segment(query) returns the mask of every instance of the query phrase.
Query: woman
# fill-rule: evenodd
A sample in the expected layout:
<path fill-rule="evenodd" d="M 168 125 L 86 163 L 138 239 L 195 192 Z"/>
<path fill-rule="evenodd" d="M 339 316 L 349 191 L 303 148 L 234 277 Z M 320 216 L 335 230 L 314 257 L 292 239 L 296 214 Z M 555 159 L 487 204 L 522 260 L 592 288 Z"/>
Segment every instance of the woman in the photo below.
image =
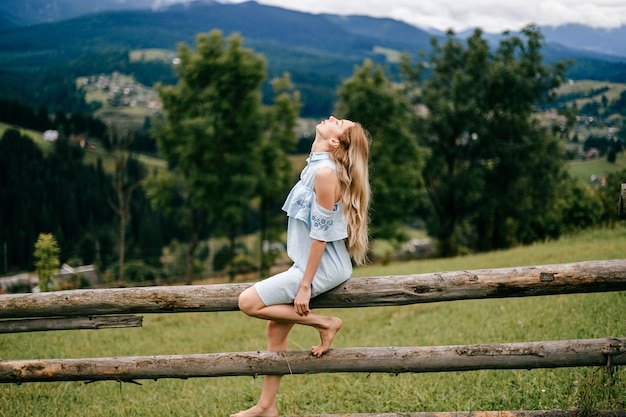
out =
<path fill-rule="evenodd" d="M 340 318 L 312 313 L 309 306 L 310 299 L 337 286 L 350 278 L 352 271 L 351 256 L 357 264 L 365 263 L 368 246 L 367 222 L 370 193 L 368 170 L 368 156 L 369 150 L 368 135 L 360 124 L 331 116 L 316 126 L 316 134 L 306 166 L 300 176 L 300 180 L 290 192 L 283 207 L 288 216 L 287 253 L 294 263 L 289 270 L 259 282 L 242 292 L 239 298 L 239 309 L 248 315 L 268 320 L 267 333 L 268 342 L 267 347 L 269 351 L 285 351 L 288 347 L 287 337 L 294 324 L 308 325 L 317 329 L 320 335 L 320 344 L 312 347 L 312 354 L 319 357 L 329 350 L 335 336 L 343 324 Z M 278 413 L 276 406 L 276 398 L 281 379 L 281 375 L 266 375 L 260 399 L 256 405 L 230 417 L 276 417 Z"/>

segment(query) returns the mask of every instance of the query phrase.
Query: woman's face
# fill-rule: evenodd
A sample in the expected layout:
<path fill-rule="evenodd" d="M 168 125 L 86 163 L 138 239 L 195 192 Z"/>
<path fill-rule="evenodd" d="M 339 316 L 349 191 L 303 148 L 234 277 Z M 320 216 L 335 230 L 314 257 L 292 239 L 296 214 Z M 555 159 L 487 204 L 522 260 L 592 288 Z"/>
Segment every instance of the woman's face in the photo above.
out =
<path fill-rule="evenodd" d="M 334 146 L 338 146 L 339 144 L 338 138 L 344 133 L 346 129 L 353 127 L 355 123 L 346 119 L 338 119 L 331 115 L 329 118 L 320 122 L 316 127 L 316 136 L 314 144 L 319 145 L 318 149 L 325 148 L 317 151 L 328 151 Z"/>

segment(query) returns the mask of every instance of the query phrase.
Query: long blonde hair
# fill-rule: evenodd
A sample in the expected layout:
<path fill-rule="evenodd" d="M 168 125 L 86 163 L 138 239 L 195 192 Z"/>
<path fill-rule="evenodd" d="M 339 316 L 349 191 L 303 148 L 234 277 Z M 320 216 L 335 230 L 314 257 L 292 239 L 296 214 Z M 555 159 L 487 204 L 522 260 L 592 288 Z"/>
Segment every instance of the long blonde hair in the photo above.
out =
<path fill-rule="evenodd" d="M 369 241 L 368 230 L 370 193 L 368 158 L 369 158 L 369 134 L 358 122 L 353 125 L 346 130 L 339 138 L 340 144 L 331 154 L 336 164 L 341 190 L 340 204 L 346 218 L 348 235 L 347 244 L 348 250 L 357 265 L 363 265 L 367 260 Z"/>

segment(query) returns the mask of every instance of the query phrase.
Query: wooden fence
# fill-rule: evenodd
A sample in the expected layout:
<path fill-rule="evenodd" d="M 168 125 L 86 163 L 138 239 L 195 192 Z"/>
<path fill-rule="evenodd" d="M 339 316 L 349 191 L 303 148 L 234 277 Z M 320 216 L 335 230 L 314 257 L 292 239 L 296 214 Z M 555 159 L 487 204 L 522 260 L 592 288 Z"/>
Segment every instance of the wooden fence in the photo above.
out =
<path fill-rule="evenodd" d="M 115 380 L 130 381 L 145 379 L 348 372 L 366 372 L 401 373 L 461 371 L 483 369 L 518 369 L 626 365 L 626 336 L 606 338 L 498 344 L 416 347 L 347 348 L 331 350 L 321 358 L 313 357 L 309 351 L 255 352 L 103 358 L 30 360 L 0 360 L 0 383 Z M 626 260 L 608 260 L 538 266 L 377 277 L 354 278 L 312 301 L 313 308 L 338 308 L 403 305 L 469 299 L 517 297 L 626 290 Z M 252 284 L 218 284 L 212 285 L 80 290 L 0 296 L 0 332 L 135 326 L 141 325 L 141 318 L 128 314 L 237 311 L 237 298 L 240 292 Z M 622 410 L 610 415 L 626 415 Z M 413 413 L 434 415 L 439 413 Z"/>

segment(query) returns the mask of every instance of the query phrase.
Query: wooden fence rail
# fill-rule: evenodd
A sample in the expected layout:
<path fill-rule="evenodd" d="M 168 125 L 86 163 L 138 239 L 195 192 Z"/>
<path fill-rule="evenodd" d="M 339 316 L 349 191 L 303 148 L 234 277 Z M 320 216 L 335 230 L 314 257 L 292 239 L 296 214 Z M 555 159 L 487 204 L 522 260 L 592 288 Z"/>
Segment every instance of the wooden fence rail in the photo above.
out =
<path fill-rule="evenodd" d="M 57 381 L 99 381 L 103 380 L 132 381 L 144 379 L 210 377 L 303 374 L 353 372 L 378 373 L 411 373 L 465 371 L 488 369 L 523 369 L 589 366 L 626 365 L 626 338 L 605 338 L 521 343 L 447 346 L 361 348 L 332 349 L 320 358 L 312 355 L 310 351 L 258 352 L 242 352 L 226 353 L 82 359 L 56 359 L 0 361 L 0 383 L 48 382 Z"/>
<path fill-rule="evenodd" d="M 116 328 L 141 327 L 143 318 L 140 316 L 123 315 L 125 316 L 102 316 L 80 317 L 61 317 L 38 319 L 0 320 L 0 334 L 42 331 L 67 330 Z"/>
<path fill-rule="evenodd" d="M 592 261 L 550 265 L 392 276 L 353 278 L 336 288 L 312 300 L 312 308 L 340 308 L 399 305 L 470 299 L 516 297 L 592 292 L 617 291 L 626 290 L 626 259 L 620 260 Z M 1 295 L 0 300 L 0 319 L 12 318 L 89 316 L 113 314 L 234 311 L 238 309 L 237 296 L 251 284 L 216 284 L 214 285 L 176 286 L 113 289 L 74 290 L 43 293 Z"/>
<path fill-rule="evenodd" d="M 79 359 L 0 360 L 0 383 L 115 380 L 132 381 L 143 379 L 206 377 L 275 374 L 279 375 L 343 372 L 364 372 L 405 373 L 463 371 L 483 369 L 521 369 L 590 366 L 626 365 L 626 338 L 608 338 L 502 344 L 450 346 L 357 348 L 333 349 L 321 358 L 313 357 L 309 351 L 216 353 L 211 354 Z M 626 260 L 607 260 L 564 264 L 350 279 L 344 284 L 313 300 L 314 308 L 338 308 L 400 305 L 470 299 L 515 297 L 626 290 Z M 31 318 L 54 318 L 76 320 L 76 326 L 88 326 L 78 317 L 116 314 L 237 311 L 237 297 L 249 284 L 209 285 L 61 291 L 48 293 L 1 295 L 0 300 L 0 321 L 9 329 L 39 322 Z M 51 324 L 45 321 L 37 325 L 45 327 Z M 140 317 L 133 320 L 140 326 Z M 119 320 L 111 318 L 112 325 Z"/>

